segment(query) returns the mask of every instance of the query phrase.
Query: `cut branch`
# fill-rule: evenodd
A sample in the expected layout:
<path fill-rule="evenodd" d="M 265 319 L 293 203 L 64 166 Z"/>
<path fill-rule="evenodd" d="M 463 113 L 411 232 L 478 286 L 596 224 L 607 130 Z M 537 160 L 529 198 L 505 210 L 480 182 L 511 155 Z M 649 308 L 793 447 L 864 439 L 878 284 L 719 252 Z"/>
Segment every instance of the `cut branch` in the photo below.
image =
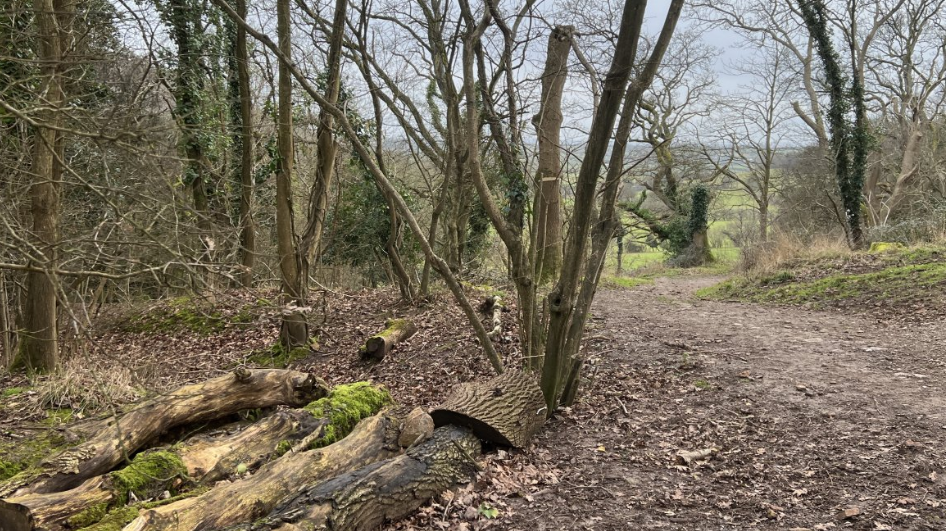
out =
<path fill-rule="evenodd" d="M 390 319 L 385 323 L 386 328 L 382 331 L 368 339 L 361 349 L 363 358 L 380 361 L 389 354 L 395 345 L 409 338 L 417 332 L 417 328 L 413 321 L 406 319 Z"/>

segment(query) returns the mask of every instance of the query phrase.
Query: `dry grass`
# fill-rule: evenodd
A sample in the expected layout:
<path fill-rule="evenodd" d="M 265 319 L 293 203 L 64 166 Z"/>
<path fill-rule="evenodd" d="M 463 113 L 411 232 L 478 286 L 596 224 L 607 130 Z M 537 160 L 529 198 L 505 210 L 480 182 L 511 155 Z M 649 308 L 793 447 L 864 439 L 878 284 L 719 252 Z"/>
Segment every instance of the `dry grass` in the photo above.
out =
<path fill-rule="evenodd" d="M 142 396 L 141 386 L 135 385 L 135 377 L 132 370 L 120 362 L 100 355 L 87 354 L 79 358 L 64 361 L 59 369 L 53 374 L 34 378 L 32 384 L 37 394 L 36 407 L 46 410 L 70 409 L 74 416 L 81 417 L 136 400 Z"/>
<path fill-rule="evenodd" d="M 780 270 L 789 268 L 794 264 L 801 262 L 827 258 L 833 258 L 851 255 L 851 250 L 843 236 L 833 235 L 820 235 L 806 241 L 794 235 L 779 232 L 772 235 L 771 239 L 767 242 L 750 245 L 743 248 L 737 267 L 739 271 L 750 277 L 770 275 Z"/>

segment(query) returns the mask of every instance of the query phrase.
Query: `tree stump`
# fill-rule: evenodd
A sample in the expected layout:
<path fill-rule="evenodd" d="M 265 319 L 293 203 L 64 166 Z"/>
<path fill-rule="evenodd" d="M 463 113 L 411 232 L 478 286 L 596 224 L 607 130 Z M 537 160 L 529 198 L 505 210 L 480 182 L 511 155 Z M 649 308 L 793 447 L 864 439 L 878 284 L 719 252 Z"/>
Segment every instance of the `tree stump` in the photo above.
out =
<path fill-rule="evenodd" d="M 380 361 L 389 354 L 393 347 L 400 342 L 406 340 L 417 332 L 417 328 L 413 321 L 406 319 L 391 319 L 386 322 L 384 330 L 373 336 L 368 339 L 361 349 L 362 358 L 376 361 Z"/>
<path fill-rule="evenodd" d="M 456 387 L 444 403 L 430 413 L 437 427 L 453 425 L 466 427 L 483 440 L 506 446 L 521 448 L 525 446 L 538 429 L 543 425 L 546 417 L 546 409 L 542 392 L 531 373 L 509 370 L 498 376 L 484 382 L 463 383 Z"/>

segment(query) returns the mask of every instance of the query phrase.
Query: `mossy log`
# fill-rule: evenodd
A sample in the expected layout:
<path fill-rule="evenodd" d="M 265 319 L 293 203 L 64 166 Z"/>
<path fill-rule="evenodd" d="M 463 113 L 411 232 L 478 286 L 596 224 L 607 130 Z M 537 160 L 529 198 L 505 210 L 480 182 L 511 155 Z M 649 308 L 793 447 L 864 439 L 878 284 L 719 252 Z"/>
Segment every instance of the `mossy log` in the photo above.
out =
<path fill-rule="evenodd" d="M 505 308 L 501 296 L 495 295 L 487 298 L 483 306 L 490 312 L 492 317 L 492 327 L 487 335 L 491 338 L 495 338 L 502 334 L 502 313 Z"/>
<path fill-rule="evenodd" d="M 389 319 L 385 325 L 385 329 L 367 340 L 361 349 L 362 358 L 380 361 L 389 354 L 393 347 L 402 341 L 406 340 L 417 332 L 417 328 L 413 321 L 406 319 Z"/>
<path fill-rule="evenodd" d="M 434 497 L 458 483 L 469 481 L 477 468 L 475 460 L 481 453 L 481 443 L 473 433 L 464 428 L 448 426 L 437 429 L 430 439 L 399 456 L 369 465 L 306 490 L 281 505 L 266 518 L 255 522 L 234 527 L 230 531 L 242 531 L 272 529 L 279 531 L 303 531 L 326 530 L 338 531 L 375 529 L 385 522 L 397 520 L 409 514 Z"/>
<path fill-rule="evenodd" d="M 546 407 L 540 387 L 531 373 L 510 370 L 487 381 L 464 383 L 456 386 L 444 403 L 430 412 L 437 427 L 452 425 L 468 427 L 481 439 L 502 445 L 523 448 L 543 424 L 546 417 Z"/>
<path fill-rule="evenodd" d="M 326 394 L 328 389 L 313 376 L 302 372 L 285 370 L 254 370 L 240 369 L 230 374 L 181 388 L 145 401 L 121 416 L 103 421 L 101 429 L 89 440 L 51 457 L 33 469 L 24 471 L 0 485 L 0 497 L 21 496 L 32 493 L 51 493 L 73 488 L 93 477 L 108 472 L 146 444 L 176 426 L 213 420 L 246 409 L 284 405 L 301 406 Z"/>
<path fill-rule="evenodd" d="M 358 421 L 376 413 L 391 400 L 388 391 L 365 382 L 353 384 L 338 386 L 326 397 L 313 402 L 303 408 L 278 412 L 235 433 L 218 436 L 212 433 L 193 437 L 175 446 L 137 454 L 128 467 L 116 472 L 90 479 L 78 487 L 58 493 L 32 494 L 0 501 L 0 521 L 10 521 L 16 530 L 56 530 L 79 527 L 75 522 L 93 523 L 104 516 L 106 510 L 124 504 L 132 492 L 139 499 L 149 499 L 168 489 L 173 495 L 179 485 L 210 484 L 242 469 L 253 470 L 279 453 L 329 444 L 349 433 Z M 1 524 L 0 530 L 7 531 Z"/>
<path fill-rule="evenodd" d="M 346 438 L 323 448 L 289 453 L 265 465 L 249 478 L 214 488 L 202 495 L 143 512 L 140 516 L 126 526 L 123 531 L 194 531 L 200 529 L 218 529 L 255 520 L 269 514 L 280 501 L 303 488 L 314 485 L 377 461 L 394 456 L 398 452 L 396 420 L 381 416 L 374 416 L 360 422 Z"/>

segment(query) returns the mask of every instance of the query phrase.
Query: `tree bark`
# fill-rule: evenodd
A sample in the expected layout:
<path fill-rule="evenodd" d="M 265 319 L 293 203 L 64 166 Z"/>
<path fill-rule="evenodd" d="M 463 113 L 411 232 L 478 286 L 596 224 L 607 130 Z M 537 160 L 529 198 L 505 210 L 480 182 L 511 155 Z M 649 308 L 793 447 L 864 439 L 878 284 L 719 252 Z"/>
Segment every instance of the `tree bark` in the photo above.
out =
<path fill-rule="evenodd" d="M 541 106 L 538 115 L 533 118 L 538 134 L 538 167 L 536 171 L 537 186 L 536 205 L 537 219 L 536 224 L 535 257 L 536 280 L 541 284 L 557 275 L 562 263 L 563 244 L 562 240 L 560 160 L 561 131 L 563 116 L 561 108 L 564 86 L 568 73 L 567 66 L 574 26 L 555 26 L 549 37 L 546 62 L 542 78 Z"/>
<path fill-rule="evenodd" d="M 626 0 L 613 61 L 605 80 L 601 101 L 592 122 L 587 148 L 579 172 L 576 188 L 575 203 L 561 275 L 555 287 L 549 295 L 549 334 L 546 346 L 541 385 L 546 401 L 548 415 L 554 411 L 562 386 L 569 356 L 565 344 L 577 334 L 580 339 L 583 327 L 569 333 L 574 313 L 591 226 L 591 217 L 594 210 L 599 173 L 604 161 L 618 110 L 621 106 L 634 61 L 644 16 L 645 7 L 644 2 Z M 578 319 L 583 321 L 586 316 L 578 315 Z"/>
<path fill-rule="evenodd" d="M 39 43 L 40 72 L 43 77 L 39 91 L 44 96 L 35 137 L 32 166 L 32 182 L 30 186 L 33 246 L 39 253 L 32 265 L 46 270 L 28 272 L 25 319 L 26 329 L 21 337 L 19 352 L 12 366 L 25 368 L 29 371 L 48 372 L 55 369 L 59 362 L 59 353 L 57 319 L 57 280 L 52 272 L 57 268 L 58 260 L 60 201 L 60 186 L 56 178 L 61 162 L 56 152 L 62 140 L 57 128 L 61 122 L 60 107 L 64 104 L 63 61 L 63 44 L 68 27 L 63 24 L 68 13 L 60 10 L 73 4 L 51 0 L 35 0 L 34 5 L 36 30 Z"/>
<path fill-rule="evenodd" d="M 465 383 L 458 385 L 444 403 L 429 413 L 437 426 L 453 425 L 468 427 L 481 439 L 506 446 L 524 448 L 538 429 L 543 425 L 546 416 L 542 392 L 531 373 L 516 371 L 508 371 L 487 381 Z"/>
<path fill-rule="evenodd" d="M 282 499 L 303 488 L 312 486 L 344 473 L 395 455 L 398 451 L 395 421 L 382 416 L 374 416 L 359 423 L 352 433 L 337 443 L 320 449 L 288 454 L 266 465 L 248 479 L 217 487 L 198 497 L 187 499 L 145 512 L 125 527 L 123 531 L 195 531 L 201 529 L 219 529 L 255 520 L 270 513 Z"/>
<path fill-rule="evenodd" d="M 481 443 L 469 430 L 452 426 L 438 428 L 429 440 L 408 450 L 405 454 L 366 466 L 356 471 L 342 475 L 307 490 L 278 507 L 269 517 L 259 522 L 239 526 L 231 530 L 274 529 L 278 531 L 329 530 L 336 531 L 375 529 L 387 521 L 396 521 L 406 516 L 434 497 L 458 483 L 468 481 L 478 468 L 475 459 L 481 452 Z"/>
<path fill-rule="evenodd" d="M 651 84 L 670 42 L 683 7 L 683 0 L 672 0 L 659 37 L 643 69 L 624 96 L 622 118 L 618 125 L 596 223 L 591 227 L 590 219 L 596 184 L 595 169 L 586 168 L 584 160 L 579 177 L 582 204 L 589 208 L 575 211 L 570 239 L 570 252 L 592 232 L 591 256 L 584 265 L 584 275 L 578 275 L 582 256 L 566 257 L 566 263 L 559 284 L 549 297 L 551 311 L 549 327 L 551 339 L 546 346 L 546 361 L 543 367 L 541 384 L 549 415 L 554 411 L 561 389 L 570 383 L 576 387 L 570 393 L 577 394 L 579 363 L 573 371 L 587 319 L 606 258 L 607 247 L 618 226 L 615 208 L 623 167 L 624 156 L 633 116 L 644 92 Z M 630 2 L 626 2 L 624 17 L 631 16 L 622 23 L 622 37 L 627 30 L 627 36 L 633 43 L 639 38 L 642 13 L 627 13 L 635 9 Z M 618 49 L 605 88 L 605 95 L 611 88 L 611 74 L 617 75 L 624 61 L 631 60 L 636 54 L 636 44 L 624 42 L 628 49 Z M 594 125 L 588 146 L 607 140 L 598 137 Z M 602 97 L 599 113 L 605 108 L 606 97 Z M 594 155 L 602 162 L 604 156 L 602 152 Z M 571 370 L 575 379 L 568 376 L 566 369 Z M 580 279 L 581 285 L 576 297 L 575 292 Z M 633 26 L 625 29 L 626 22 L 631 22 Z M 610 134 L 611 125 L 603 134 Z M 585 177 L 593 182 L 582 181 Z"/>
<path fill-rule="evenodd" d="M 323 109 L 320 113 L 317 135 L 317 162 L 315 178 L 310 191 L 307 223 L 302 235 L 300 253 L 304 262 L 303 275 L 308 274 L 308 269 L 321 254 L 321 240 L 328 198 L 334 176 L 337 148 L 334 132 L 334 120 L 332 115 Z M 346 13 L 348 4 L 348 0 L 336 0 L 335 9 L 329 46 L 325 100 L 334 107 L 338 102 L 341 84 L 341 55 L 345 34 Z"/>
<path fill-rule="evenodd" d="M 417 332 L 417 327 L 411 320 L 405 319 L 391 319 L 386 322 L 384 330 L 373 336 L 368 339 L 362 349 L 362 357 L 376 361 L 381 361 L 388 355 L 395 345 L 409 338 Z"/>
<path fill-rule="evenodd" d="M 175 426 L 212 420 L 246 409 L 286 405 L 301 406 L 326 393 L 326 388 L 310 375 L 296 371 L 280 370 L 243 370 L 185 387 L 142 403 L 120 417 L 102 421 L 101 427 L 91 439 L 47 459 L 34 470 L 29 470 L 17 475 L 0 485 L 0 497 L 17 497 L 32 493 L 52 493 L 74 488 L 89 478 L 106 473 L 147 443 Z"/>
<path fill-rule="evenodd" d="M 487 299 L 487 303 L 488 311 L 492 312 L 491 321 L 493 326 L 488 334 L 490 338 L 494 338 L 502 334 L 502 313 L 505 308 L 502 301 L 502 298 L 498 296 L 492 296 Z"/>
<path fill-rule="evenodd" d="M 239 209 L 241 233 L 241 269 L 240 280 L 244 288 L 252 286 L 256 252 L 256 230 L 253 215 L 254 175 L 253 174 L 253 155 L 254 147 L 252 113 L 252 95 L 250 86 L 249 59 L 245 29 L 236 24 L 235 49 L 238 81 L 240 141 L 240 153 L 241 159 L 239 167 L 240 197 Z M 246 18 L 247 10 L 246 0 L 236 0 L 236 9 L 241 18 Z"/>
<path fill-rule="evenodd" d="M 293 303 L 301 307 L 306 305 L 301 254 L 296 247 L 292 203 L 292 183 L 294 159 L 292 105 L 292 79 L 290 71 L 291 49 L 290 0 L 278 0 L 277 5 L 277 19 L 278 49 L 281 55 L 278 70 L 277 148 L 278 152 L 276 175 L 276 221 L 277 245 L 284 298 L 286 303 Z M 306 346 L 309 334 L 307 321 L 304 314 L 296 309 L 285 312 L 280 332 L 280 343 L 284 348 L 289 349 Z"/>

